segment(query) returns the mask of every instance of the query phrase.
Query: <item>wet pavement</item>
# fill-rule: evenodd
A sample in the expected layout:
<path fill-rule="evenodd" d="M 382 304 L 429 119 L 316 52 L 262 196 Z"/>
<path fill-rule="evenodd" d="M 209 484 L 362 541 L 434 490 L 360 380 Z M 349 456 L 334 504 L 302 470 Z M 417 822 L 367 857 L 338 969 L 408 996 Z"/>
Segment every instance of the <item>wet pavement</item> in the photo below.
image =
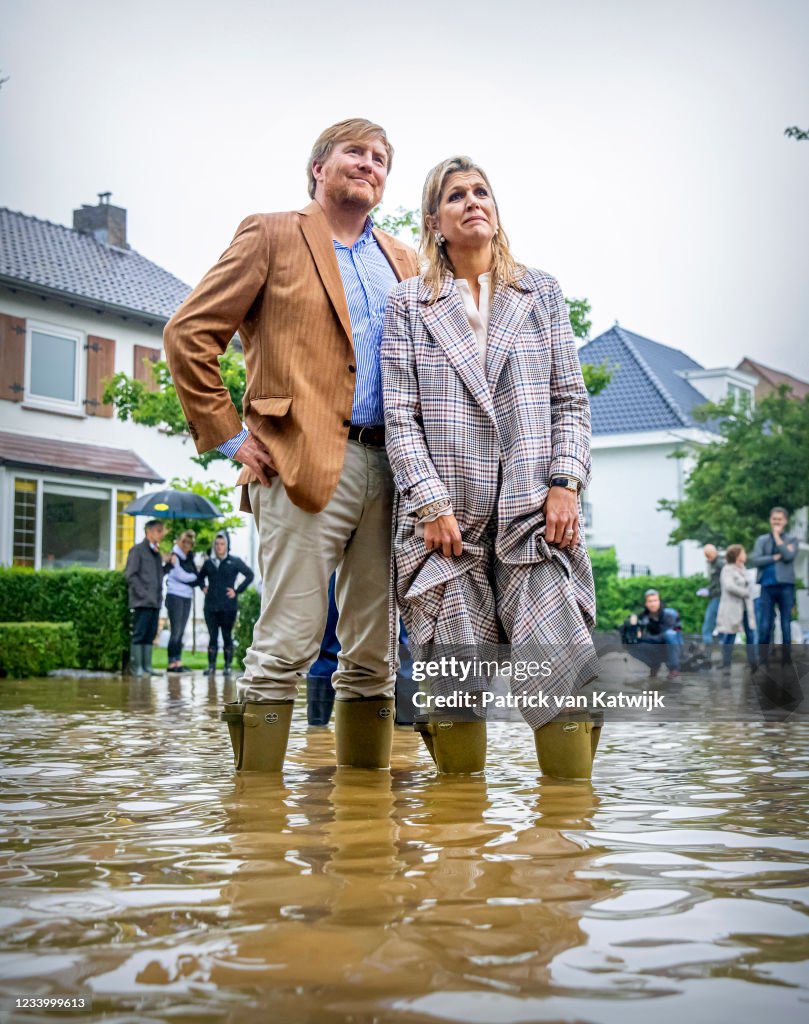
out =
<path fill-rule="evenodd" d="M 414 733 L 397 730 L 391 773 L 334 768 L 333 733 L 305 728 L 305 707 L 299 704 L 284 780 L 232 775 L 226 731 L 217 718 L 226 687 L 197 674 L 172 680 L 56 679 L 0 682 L 3 728 L 0 803 L 0 999 L 9 1020 L 54 1020 L 39 1010 L 9 1012 L 13 997 L 91 996 L 94 1009 L 70 1020 L 206 1022 L 471 1022 L 559 1021 L 640 1024 L 688 1021 L 805 1021 L 809 1015 L 809 722 L 607 724 L 591 785 L 540 779 L 529 729 L 517 722 L 491 723 L 486 777 L 440 778 Z"/>

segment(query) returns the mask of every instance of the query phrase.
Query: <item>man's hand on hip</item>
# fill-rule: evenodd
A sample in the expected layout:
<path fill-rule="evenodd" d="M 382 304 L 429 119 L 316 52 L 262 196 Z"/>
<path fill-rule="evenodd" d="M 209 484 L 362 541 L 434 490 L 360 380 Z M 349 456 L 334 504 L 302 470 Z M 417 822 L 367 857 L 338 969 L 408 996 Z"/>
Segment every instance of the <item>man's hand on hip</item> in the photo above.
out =
<path fill-rule="evenodd" d="M 273 465 L 269 454 L 263 444 L 250 433 L 246 439 L 233 456 L 235 460 L 239 461 L 250 469 L 264 486 L 269 486 L 272 478 L 277 475 L 277 471 Z"/>
<path fill-rule="evenodd" d="M 566 488 L 557 486 L 549 489 L 544 508 L 546 523 L 545 539 L 550 544 L 554 544 L 561 548 L 574 547 L 579 541 L 579 520 L 577 496 L 574 492 Z"/>

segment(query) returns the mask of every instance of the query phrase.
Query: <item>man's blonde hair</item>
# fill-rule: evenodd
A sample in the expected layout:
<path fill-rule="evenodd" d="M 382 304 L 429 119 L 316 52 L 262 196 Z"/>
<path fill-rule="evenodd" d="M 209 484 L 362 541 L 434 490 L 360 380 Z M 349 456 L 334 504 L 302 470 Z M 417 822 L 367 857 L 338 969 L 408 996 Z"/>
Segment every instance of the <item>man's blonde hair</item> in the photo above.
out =
<path fill-rule="evenodd" d="M 436 232 L 428 226 L 428 219 L 437 217 L 441 198 L 448 179 L 455 173 L 478 173 L 490 191 L 497 215 L 498 230 L 492 241 L 491 290 L 499 283 L 508 285 L 513 284 L 525 274 L 525 268 L 515 260 L 511 253 L 507 236 L 503 228 L 493 189 L 485 171 L 467 156 L 453 156 L 436 165 L 428 174 L 423 188 L 422 205 L 421 243 L 420 249 L 425 265 L 424 279 L 427 287 L 431 289 L 433 302 L 439 294 L 442 278 L 445 273 L 455 273 L 444 244 L 439 245 L 435 237 Z"/>
<path fill-rule="evenodd" d="M 377 139 L 381 140 L 387 153 L 387 170 L 391 170 L 394 150 L 387 138 L 385 131 L 381 126 L 362 118 L 350 118 L 333 125 L 324 130 L 315 142 L 307 166 L 309 197 L 314 198 L 317 183 L 313 171 L 313 163 L 323 164 L 336 144 L 348 141 L 364 142 Z"/>

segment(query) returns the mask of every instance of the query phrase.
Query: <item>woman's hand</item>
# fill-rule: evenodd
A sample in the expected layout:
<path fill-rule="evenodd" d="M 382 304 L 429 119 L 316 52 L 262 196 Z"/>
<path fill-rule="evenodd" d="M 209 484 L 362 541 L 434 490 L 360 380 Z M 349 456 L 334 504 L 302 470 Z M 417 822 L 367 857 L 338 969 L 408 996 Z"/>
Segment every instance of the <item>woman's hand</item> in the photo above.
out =
<path fill-rule="evenodd" d="M 446 557 L 453 555 L 459 556 L 462 552 L 463 548 L 461 533 L 455 516 L 451 514 L 439 516 L 436 520 L 424 524 L 424 542 L 426 551 L 441 550 Z"/>
<path fill-rule="evenodd" d="M 545 538 L 547 543 L 556 545 L 561 548 L 574 547 L 579 543 L 579 518 L 577 497 L 575 493 L 561 486 L 549 488 L 544 508 L 546 523 L 546 529 Z"/>

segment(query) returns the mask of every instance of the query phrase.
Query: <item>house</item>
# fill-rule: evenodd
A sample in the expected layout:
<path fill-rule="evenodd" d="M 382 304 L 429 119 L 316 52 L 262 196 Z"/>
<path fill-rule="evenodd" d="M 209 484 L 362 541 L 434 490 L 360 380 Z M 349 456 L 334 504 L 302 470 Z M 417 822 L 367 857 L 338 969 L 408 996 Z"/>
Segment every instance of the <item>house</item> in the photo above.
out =
<path fill-rule="evenodd" d="M 705 564 L 700 545 L 689 541 L 670 546 L 667 539 L 676 524 L 670 515 L 657 509 L 660 498 L 675 499 L 681 496 L 690 460 L 671 457 L 686 444 L 704 444 L 718 437 L 712 425 L 698 422 L 692 413 L 697 406 L 732 395 L 739 401 L 753 401 L 756 378 L 741 370 L 729 368 L 707 369 L 682 352 L 634 333 L 617 324 L 579 349 L 581 362 L 600 364 L 605 361 L 615 370 L 607 389 L 591 398 L 593 434 L 592 445 L 593 479 L 584 498 L 588 543 L 595 547 L 615 546 L 623 573 L 684 575 L 702 571 Z"/>
<path fill-rule="evenodd" d="M 106 192 L 95 206 L 83 206 L 74 212 L 72 228 L 0 208 L 0 563 L 42 568 L 76 564 L 102 568 L 121 567 L 135 536 L 135 520 L 122 511 L 135 496 L 174 476 L 215 477 L 232 481 L 233 472 L 226 464 L 204 471 L 190 460 L 195 448 L 181 437 L 169 437 L 152 428 L 118 420 L 101 399 L 105 380 L 119 370 L 153 385 L 148 363 L 161 357 L 162 328 L 190 290 L 187 285 L 128 246 L 126 232 L 126 210 L 112 205 Z"/>
<path fill-rule="evenodd" d="M 787 385 L 794 398 L 803 399 L 809 392 L 809 382 L 802 380 L 782 371 L 775 370 L 745 356 L 738 365 L 738 369 L 757 378 L 755 397 L 759 400 L 778 389 L 781 385 Z"/>

